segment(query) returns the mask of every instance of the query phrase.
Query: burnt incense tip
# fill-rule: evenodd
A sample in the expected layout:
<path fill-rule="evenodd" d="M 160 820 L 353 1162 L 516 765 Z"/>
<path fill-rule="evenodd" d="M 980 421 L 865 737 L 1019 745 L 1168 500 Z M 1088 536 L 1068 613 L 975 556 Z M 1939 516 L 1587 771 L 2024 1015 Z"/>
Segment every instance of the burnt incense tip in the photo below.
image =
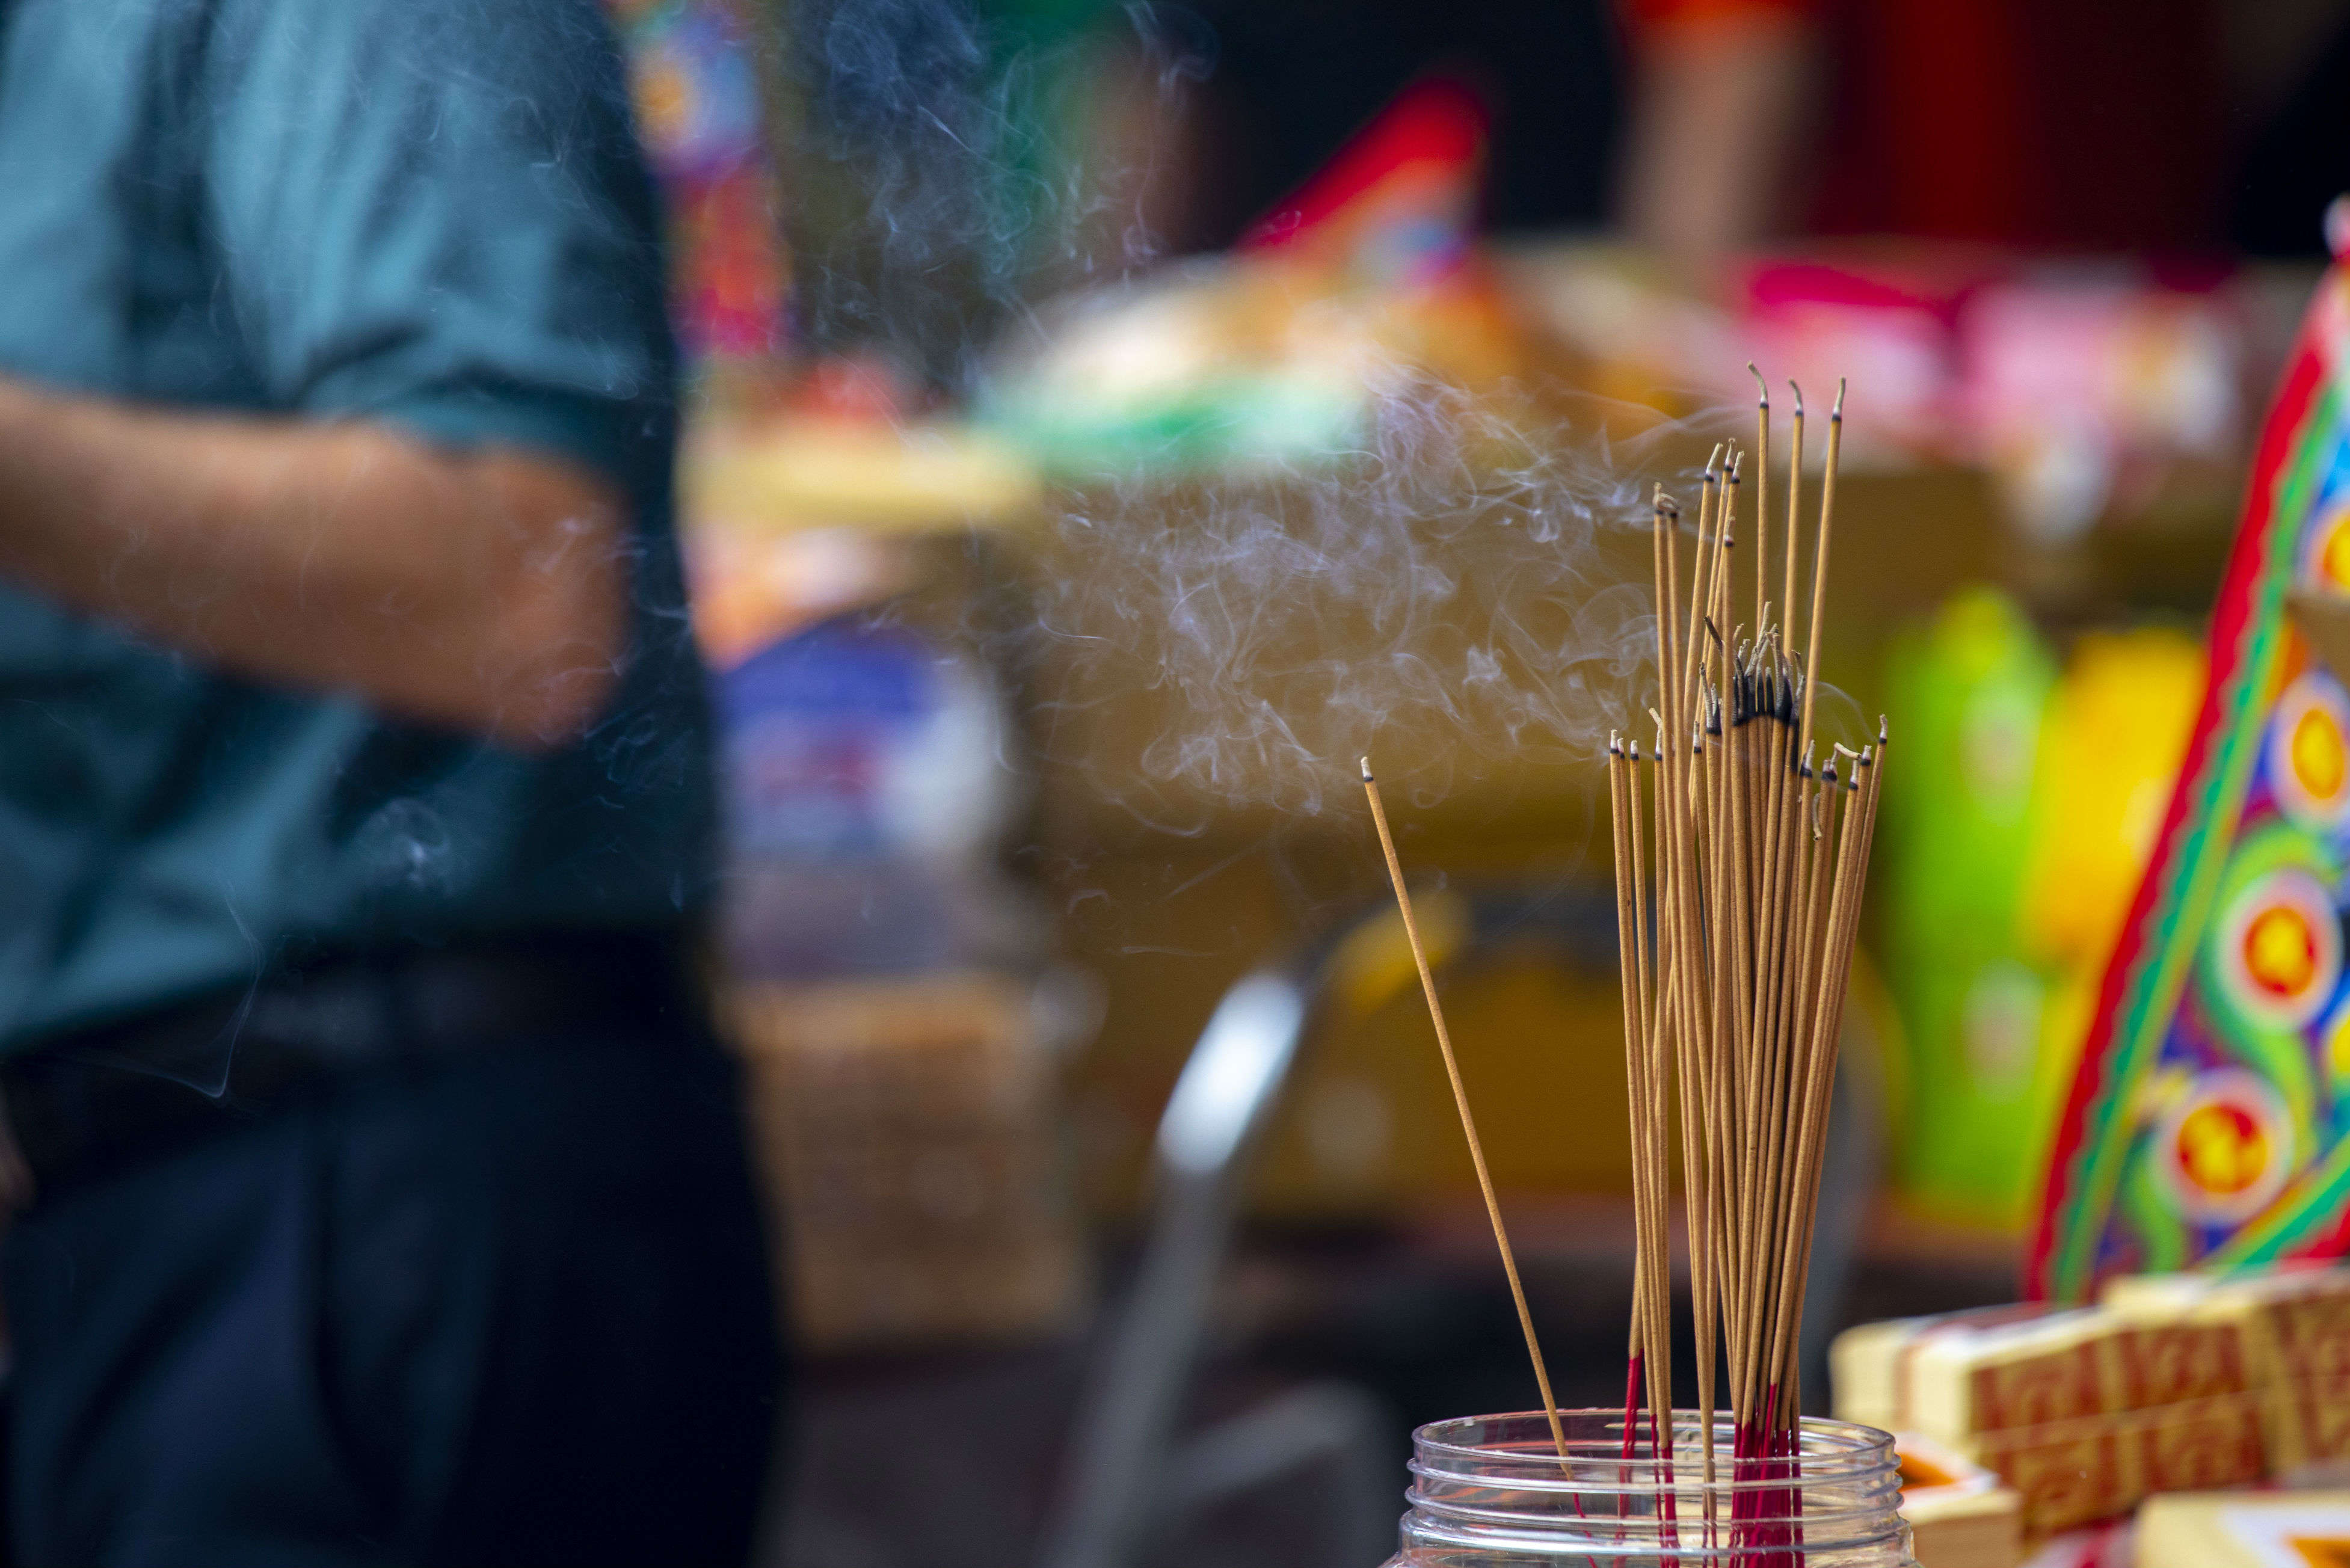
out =
<path fill-rule="evenodd" d="M 1764 409 L 1769 408 L 1769 398 L 1767 382 L 1753 361 L 1750 360 L 1747 364 L 1747 368 L 1758 385 L 1758 406 Z"/>
<path fill-rule="evenodd" d="M 1373 782 L 1374 775 L 1367 754 L 1360 759 L 1360 774 L 1362 781 L 1367 784 Z"/>
<path fill-rule="evenodd" d="M 1803 395 L 1797 383 L 1791 379 L 1788 383 L 1794 397 L 1794 412 L 1799 419 L 1803 413 Z"/>
<path fill-rule="evenodd" d="M 1831 415 L 1831 422 L 1840 422 L 1842 404 L 1844 400 L 1846 383 L 1845 379 L 1840 378 L 1836 396 L 1832 407 Z"/>
<path fill-rule="evenodd" d="M 1887 719 L 1881 713 L 1880 718 L 1877 740 L 1877 744 L 1881 748 L 1888 744 L 1889 740 Z"/>

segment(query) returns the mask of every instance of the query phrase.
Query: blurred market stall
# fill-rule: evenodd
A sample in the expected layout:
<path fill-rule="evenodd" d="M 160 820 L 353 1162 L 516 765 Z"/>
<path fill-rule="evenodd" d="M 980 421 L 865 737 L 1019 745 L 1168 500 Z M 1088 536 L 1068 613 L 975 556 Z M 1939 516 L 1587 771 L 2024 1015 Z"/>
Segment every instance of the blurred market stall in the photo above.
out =
<path fill-rule="evenodd" d="M 702 389 L 681 474 L 702 638 L 726 722 L 733 845 L 723 968 L 763 1097 L 805 1342 L 873 1355 L 1066 1342 L 1116 1281 L 1170 1090 L 1233 981 L 1342 928 L 1354 944 L 1285 1080 L 1244 1197 L 1254 1228 L 1213 1307 L 1222 1347 L 1266 1379 L 1337 1367 L 1407 1417 L 1526 1400 L 1482 1342 L 1503 1308 L 1466 1291 L 1483 1223 L 1397 929 L 1361 916 L 1380 888 L 1349 770 L 1375 752 L 1423 893 L 1496 1179 L 1515 1212 L 1539 1312 L 1568 1347 L 1614 1333 L 1629 1269 L 1620 1024 L 1612 945 L 1581 919 L 1606 876 L 1600 744 L 1640 712 L 1625 680 L 1646 620 L 1650 484 L 1690 488 L 1716 440 L 1752 430 L 1755 362 L 1783 421 L 1807 394 L 1815 444 L 1838 379 L 1856 392 L 1832 579 L 1825 734 L 1857 741 L 1860 713 L 1897 708 L 1914 750 L 1889 789 L 1841 1111 L 1883 1156 L 1853 1179 L 1851 1290 L 1818 1302 L 1822 1331 L 1860 1316 L 2004 1299 L 2112 943 L 2156 843 L 2208 670 L 2197 631 L 2220 581 L 2255 430 L 2315 270 L 2072 255 L 1923 240 L 1820 241 L 1740 250 L 1697 267 L 1590 236 L 1478 237 L 1492 110 L 1457 75 L 1422 78 L 1226 252 L 1159 266 L 1025 254 L 1036 234 L 1096 211 L 1050 168 L 1048 72 L 969 112 L 884 73 L 811 83 L 687 7 L 645 4 L 647 116 L 674 181 Z M 788 288 L 756 129 L 763 93 L 805 207 L 848 235 Z M 879 126 L 931 102 L 971 161 L 899 165 Z M 912 202 L 937 229 L 888 233 L 883 201 Z M 1612 1397 L 1570 1348 L 1562 1382 Z M 1042 1486 L 1006 1529 L 1038 1525 Z"/>

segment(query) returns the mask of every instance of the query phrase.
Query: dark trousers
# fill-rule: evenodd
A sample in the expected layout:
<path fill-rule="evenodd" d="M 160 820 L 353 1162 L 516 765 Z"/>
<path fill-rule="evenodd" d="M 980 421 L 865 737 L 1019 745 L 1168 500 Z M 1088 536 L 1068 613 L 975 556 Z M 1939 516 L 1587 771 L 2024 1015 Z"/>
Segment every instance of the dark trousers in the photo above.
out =
<path fill-rule="evenodd" d="M 551 1040 L 367 1068 L 178 1151 L 43 1195 L 0 1244 L 0 1276 L 15 1350 L 9 1418 L 8 1521 L 19 1568 L 388 1564 L 734 1565 L 745 1559 L 777 1412 L 775 1322 L 731 1065 L 714 1048 L 659 1044 L 616 1035 Z"/>

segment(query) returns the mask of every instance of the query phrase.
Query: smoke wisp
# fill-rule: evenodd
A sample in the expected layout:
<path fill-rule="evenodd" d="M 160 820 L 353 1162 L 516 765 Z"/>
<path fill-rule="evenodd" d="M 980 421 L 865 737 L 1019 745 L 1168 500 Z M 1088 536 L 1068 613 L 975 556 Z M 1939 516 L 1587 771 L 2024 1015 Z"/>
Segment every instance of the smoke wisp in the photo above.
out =
<path fill-rule="evenodd" d="M 1596 756 L 1611 729 L 1644 730 L 1655 623 L 1649 585 L 1651 482 L 1690 482 L 1679 428 L 1651 416 L 1627 437 L 1625 411 L 1580 402 L 1581 418 L 1539 421 L 1532 401 L 1498 402 L 1399 375 L 1376 399 L 1362 444 L 1312 463 L 1239 476 L 1109 479 L 1072 492 L 1059 506 L 1039 591 L 1040 744 L 1049 763 L 1079 769 L 1091 792 L 1170 824 L 1193 806 L 1317 812 L 1334 790 L 1351 802 L 1355 757 L 1374 753 L 1385 778 L 1427 800 L 1503 766 L 1565 763 Z"/>

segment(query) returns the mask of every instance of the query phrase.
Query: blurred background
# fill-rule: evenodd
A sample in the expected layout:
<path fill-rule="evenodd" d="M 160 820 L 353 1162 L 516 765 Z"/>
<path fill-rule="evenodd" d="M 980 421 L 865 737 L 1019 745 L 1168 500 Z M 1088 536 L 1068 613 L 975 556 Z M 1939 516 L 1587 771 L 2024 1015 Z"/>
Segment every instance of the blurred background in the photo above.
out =
<path fill-rule="evenodd" d="M 1893 712 L 1903 745 L 1874 869 L 1806 1333 L 1808 1397 L 1825 1409 L 1825 1342 L 1846 1323 L 2011 1299 L 2056 1110 L 2203 690 L 2203 642 L 2261 415 L 2324 258 L 2324 211 L 2350 182 L 2350 4 L 2324 0 L 616 0 L 674 229 L 677 311 L 697 369 L 682 486 L 699 631 L 724 709 L 731 830 L 722 985 L 754 1082 L 795 1342 L 806 1360 L 770 1560 L 811 1568 L 1093 1562 L 1366 1566 L 1389 1549 L 1412 1424 L 1534 1402 L 1509 1303 L 1352 772 L 1360 753 L 1379 763 L 1562 1403 L 1620 1396 L 1631 1218 L 1601 748 L 1639 714 L 1652 483 L 1688 493 L 1712 442 L 1753 432 L 1752 359 L 1769 377 L 1783 487 L 1789 417 L 1808 407 L 1812 489 L 1835 386 L 1850 380 L 1825 672 L 1833 739 Z"/>

